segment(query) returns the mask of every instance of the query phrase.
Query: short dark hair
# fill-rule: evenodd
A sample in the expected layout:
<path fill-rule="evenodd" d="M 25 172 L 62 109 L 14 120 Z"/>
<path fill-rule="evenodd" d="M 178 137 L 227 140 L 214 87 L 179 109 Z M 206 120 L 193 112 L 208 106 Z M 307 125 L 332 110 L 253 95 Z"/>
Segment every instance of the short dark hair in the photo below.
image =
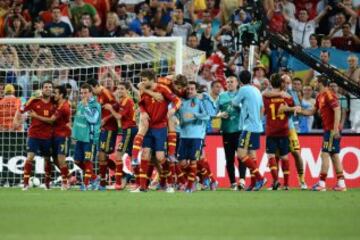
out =
<path fill-rule="evenodd" d="M 156 79 L 156 73 L 151 69 L 146 69 L 144 70 L 140 73 L 140 77 L 145 77 L 152 81 L 155 81 Z"/>
<path fill-rule="evenodd" d="M 327 50 L 322 50 L 321 49 L 320 54 L 323 53 L 327 53 L 330 58 L 330 52 Z"/>
<path fill-rule="evenodd" d="M 130 84 L 127 82 L 121 81 L 119 82 L 115 85 L 119 85 L 124 86 L 128 91 L 130 88 Z"/>
<path fill-rule="evenodd" d="M 211 83 L 211 88 L 213 88 L 215 84 L 219 83 L 220 85 L 221 83 L 221 82 L 217 80 L 213 81 Z"/>
<path fill-rule="evenodd" d="M 53 86 L 53 85 L 52 81 L 48 80 L 43 82 L 42 81 L 41 88 L 42 88 L 46 85 L 44 84 L 49 84 Z"/>
<path fill-rule="evenodd" d="M 243 70 L 239 75 L 239 77 L 240 81 L 244 84 L 250 84 L 251 82 L 251 73 L 247 70 Z"/>
<path fill-rule="evenodd" d="M 83 83 L 81 86 L 81 89 L 88 89 L 91 93 L 92 91 L 91 85 L 87 83 Z"/>
<path fill-rule="evenodd" d="M 331 82 L 328 78 L 328 77 L 324 75 L 320 75 L 316 77 L 318 78 L 317 79 L 318 83 L 320 83 L 324 86 L 326 87 L 329 86 L 330 82 Z"/>
<path fill-rule="evenodd" d="M 178 86 L 184 87 L 188 84 L 188 80 L 186 76 L 182 74 L 178 74 L 178 76 L 177 74 L 174 80 L 174 84 Z"/>
<path fill-rule="evenodd" d="M 292 82 L 299 81 L 297 82 L 301 82 L 302 85 L 303 81 L 301 78 L 296 77 L 294 78 L 293 78 Z"/>
<path fill-rule="evenodd" d="M 65 86 L 63 85 L 59 85 L 54 88 L 57 89 L 64 99 L 68 98 L 67 97 L 67 90 Z"/>
<path fill-rule="evenodd" d="M 270 78 L 270 82 L 273 88 L 280 88 L 283 81 L 283 80 L 280 74 L 276 73 L 274 74 L 272 74 Z"/>
<path fill-rule="evenodd" d="M 90 78 L 92 79 L 89 79 L 86 83 L 90 85 L 92 87 L 100 86 L 99 82 L 94 78 Z"/>
<path fill-rule="evenodd" d="M 195 85 L 196 90 L 200 89 L 199 88 L 199 84 L 197 82 L 193 81 L 190 81 L 186 84 L 189 85 Z"/>

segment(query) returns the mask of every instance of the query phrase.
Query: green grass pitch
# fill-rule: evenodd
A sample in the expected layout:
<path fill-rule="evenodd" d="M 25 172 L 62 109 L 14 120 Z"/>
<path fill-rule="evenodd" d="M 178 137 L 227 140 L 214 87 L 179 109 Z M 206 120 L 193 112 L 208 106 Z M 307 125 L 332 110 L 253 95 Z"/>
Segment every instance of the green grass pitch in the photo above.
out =
<path fill-rule="evenodd" d="M 320 239 L 360 239 L 360 189 L 355 189 L 344 192 L 315 192 L 294 190 L 287 192 L 282 191 L 236 192 L 221 190 L 214 192 L 196 192 L 191 194 L 179 193 L 172 194 L 161 192 L 135 193 L 110 191 L 106 192 L 81 192 L 74 190 L 65 192 L 55 189 L 48 191 L 40 189 L 32 189 L 27 192 L 23 192 L 19 189 L 8 189 L 0 188 L 0 240 L 13 240 L 17 239 L 32 240 L 46 239 L 53 240 L 76 240 L 89 239 L 93 240 L 116 239 L 136 240 L 143 239 L 170 240 L 199 240 L 258 239 L 262 240 L 269 239 L 309 239 L 313 240 Z"/>

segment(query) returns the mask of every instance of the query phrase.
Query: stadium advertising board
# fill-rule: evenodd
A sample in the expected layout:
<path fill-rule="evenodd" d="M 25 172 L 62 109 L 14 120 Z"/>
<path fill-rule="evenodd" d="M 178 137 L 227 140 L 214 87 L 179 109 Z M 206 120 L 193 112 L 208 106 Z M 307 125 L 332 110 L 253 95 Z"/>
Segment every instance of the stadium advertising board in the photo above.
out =
<path fill-rule="evenodd" d="M 17 135 L 12 138 L 11 133 L 6 139 L 15 139 L 10 142 L 1 142 L 0 155 L 0 176 L 1 184 L 8 183 L 11 185 L 16 185 L 22 182 L 23 166 L 26 158 L 25 152 L 26 134 Z M 341 143 L 342 149 L 340 153 L 340 158 L 344 166 L 344 173 L 346 180 L 347 187 L 360 187 L 360 136 L 351 135 L 353 136 L 343 136 Z M 305 175 L 307 184 L 310 186 L 318 180 L 321 165 L 320 158 L 320 152 L 322 140 L 322 135 L 312 135 L 310 136 L 300 136 L 300 142 L 302 147 L 301 154 L 305 162 Z M 205 152 L 213 173 L 217 178 L 220 187 L 228 187 L 229 185 L 225 164 L 225 156 L 221 136 L 214 135 L 206 137 L 206 145 Z M 272 179 L 267 165 L 267 159 L 265 151 L 265 137 L 261 136 L 261 147 L 257 154 L 257 158 L 260 163 L 259 169 L 267 178 Z M 297 175 L 294 160 L 290 155 L 290 187 L 297 187 Z M 40 179 L 44 173 L 43 165 L 45 163 L 41 157 L 36 157 L 34 167 L 34 172 Z M 328 181 L 329 185 L 334 184 L 336 179 L 331 165 L 328 175 Z M 71 172 L 79 170 L 77 166 L 73 164 L 73 159 L 69 156 L 67 160 L 69 164 Z M 130 167 L 130 161 L 128 158 L 125 170 Z M 59 174 L 57 173 L 55 178 L 59 181 Z M 282 173 L 280 169 L 280 178 L 282 178 Z M 246 175 L 249 176 L 249 171 Z"/>

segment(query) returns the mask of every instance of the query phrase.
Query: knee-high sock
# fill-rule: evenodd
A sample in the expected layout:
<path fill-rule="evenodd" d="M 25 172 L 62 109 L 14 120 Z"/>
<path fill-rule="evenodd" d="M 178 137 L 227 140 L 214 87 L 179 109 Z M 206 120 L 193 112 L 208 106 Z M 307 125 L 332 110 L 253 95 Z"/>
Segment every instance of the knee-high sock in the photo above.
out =
<path fill-rule="evenodd" d="M 142 160 L 140 164 L 139 178 L 140 180 L 140 188 L 144 190 L 146 190 L 148 188 L 147 179 L 147 174 L 149 161 L 143 160 Z"/>
<path fill-rule="evenodd" d="M 285 186 L 289 186 L 289 172 L 290 174 L 289 167 L 289 160 L 282 160 L 282 166 L 284 177 L 284 184 Z"/>
<path fill-rule="evenodd" d="M 93 163 L 90 161 L 85 161 L 84 164 L 84 173 L 85 171 L 84 178 L 84 185 L 87 186 L 88 186 L 91 178 L 92 178 L 93 172 Z"/>
<path fill-rule="evenodd" d="M 45 177 L 44 182 L 45 180 L 45 185 L 48 187 L 50 187 L 51 177 L 52 166 L 50 161 L 45 161 Z"/>
<path fill-rule="evenodd" d="M 238 157 L 239 169 L 239 175 L 240 179 L 245 179 L 246 177 L 246 166 L 242 163 L 240 159 Z"/>
<path fill-rule="evenodd" d="M 148 165 L 148 169 L 146 174 L 147 176 L 147 185 L 149 186 L 151 182 L 153 173 L 155 167 L 153 163 L 150 162 Z"/>
<path fill-rule="evenodd" d="M 241 160 L 248 169 L 249 167 L 250 172 L 255 175 L 256 180 L 258 181 L 263 179 L 263 178 L 259 172 L 259 170 L 258 170 L 256 162 L 254 160 L 247 156 L 246 156 L 241 159 Z"/>
<path fill-rule="evenodd" d="M 176 139 L 177 141 L 176 136 L 176 132 L 169 132 L 168 135 L 167 139 L 168 149 L 168 155 L 171 156 L 175 156 L 176 150 L 176 143 L 177 145 Z"/>
<path fill-rule="evenodd" d="M 193 183 L 195 182 L 196 176 L 197 166 L 195 161 L 192 161 L 189 166 L 190 170 L 188 177 L 188 182 L 187 187 L 188 189 L 192 189 L 193 187 Z"/>
<path fill-rule="evenodd" d="M 31 175 L 32 169 L 32 162 L 30 161 L 25 161 L 24 169 L 24 173 L 23 177 L 24 185 L 27 186 L 29 185 L 29 179 Z"/>
<path fill-rule="evenodd" d="M 277 181 L 278 181 L 278 167 L 276 159 L 273 157 L 269 159 L 269 162 L 268 162 L 272 177 L 274 182 Z"/>
<path fill-rule="evenodd" d="M 107 162 L 100 162 L 99 165 L 100 181 L 100 185 L 103 187 L 107 186 L 106 185 L 106 180 L 107 166 Z"/>
<path fill-rule="evenodd" d="M 175 167 L 175 162 L 169 162 L 169 171 L 167 179 L 168 184 L 174 184 L 176 174 Z"/>
<path fill-rule="evenodd" d="M 69 183 L 68 182 L 68 177 L 69 173 L 67 165 L 65 164 L 64 166 L 60 168 L 61 175 L 62 179 L 62 183 L 65 184 Z"/>
<path fill-rule="evenodd" d="M 175 167 L 177 178 L 177 183 L 184 184 L 186 183 L 185 173 L 184 173 L 182 168 L 180 164 L 178 162 L 176 165 L 175 163 Z"/>
<path fill-rule="evenodd" d="M 120 162 L 116 162 L 115 175 L 115 181 L 117 185 L 121 185 L 122 181 L 123 173 L 123 163 L 119 161 Z"/>
<path fill-rule="evenodd" d="M 140 134 L 137 134 L 134 139 L 133 144 L 132 153 L 132 157 L 133 159 L 137 159 L 139 154 L 140 149 L 141 150 L 143 143 L 144 136 Z"/>
<path fill-rule="evenodd" d="M 210 168 L 209 162 L 208 161 L 204 161 L 204 166 L 207 171 L 208 175 L 209 178 L 211 182 L 215 182 L 216 180 L 212 173 L 211 169 Z"/>
<path fill-rule="evenodd" d="M 135 184 L 139 186 L 140 186 L 140 166 L 138 165 L 134 165 L 132 166 L 133 170 L 133 173 L 135 177 Z"/>

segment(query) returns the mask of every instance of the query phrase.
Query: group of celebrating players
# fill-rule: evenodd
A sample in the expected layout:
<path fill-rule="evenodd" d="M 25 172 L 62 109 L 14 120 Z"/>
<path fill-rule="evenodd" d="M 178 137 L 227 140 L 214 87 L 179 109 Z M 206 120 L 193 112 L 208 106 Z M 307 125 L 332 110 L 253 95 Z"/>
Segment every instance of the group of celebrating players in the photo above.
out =
<path fill-rule="evenodd" d="M 283 189 L 289 190 L 289 167 L 288 152 L 292 153 L 296 162 L 301 188 L 306 189 L 302 159 L 299 152 L 300 148 L 295 129 L 292 123 L 292 116 L 299 114 L 311 115 L 319 111 L 323 122 L 324 138 L 321 156 L 322 160 L 320 180 L 312 189 L 316 191 L 326 191 L 325 184 L 330 158 L 334 164 L 338 180 L 334 190 L 339 191 L 346 191 L 342 166 L 339 160 L 340 140 L 339 128 L 340 110 L 336 95 L 327 88 L 329 81 L 321 75 L 317 78 L 319 92 L 314 109 L 305 110 L 295 105 L 293 97 L 286 92 L 286 85 L 290 77 L 285 74 L 272 74 L 271 79 L 271 87 L 262 94 L 252 83 L 251 73 L 247 71 L 241 72 L 239 80 L 234 76 L 227 78 L 227 90 L 220 95 L 217 114 L 213 115 L 205 103 L 206 96 L 198 91 L 198 83 L 187 80 L 184 75 L 180 75 L 158 78 L 153 70 L 143 70 L 140 74 L 141 81 L 138 85 L 138 90 L 132 89 L 139 100 L 137 106 L 129 92 L 128 83 L 122 82 L 117 84 L 117 98 L 111 91 L 100 85 L 95 78 L 81 85 L 80 92 L 81 101 L 77 104 L 76 113 L 72 122 L 71 107 L 67 99 L 67 92 L 65 86 L 55 86 L 50 82 L 43 82 L 41 96 L 31 99 L 16 115 L 14 121 L 15 126 L 20 124 L 26 111 L 31 118 L 31 123 L 28 132 L 28 153 L 24 168 L 24 190 L 28 190 L 33 161 L 36 154 L 42 155 L 45 160 L 45 190 L 50 188 L 53 163 L 60 169 L 62 180 L 62 189 L 66 190 L 70 188 L 69 180 L 70 176 L 66 161 L 70 139 L 75 140 L 74 161 L 84 172 L 80 190 L 96 189 L 107 190 L 109 167 L 115 171 L 115 190 L 124 190 L 128 181 L 124 181 L 123 158 L 125 154 L 131 157 L 132 168 L 135 178 L 135 182 L 131 192 L 147 192 L 155 169 L 159 180 L 158 189 L 171 193 L 177 190 L 192 193 L 196 188 L 195 181 L 199 181 L 203 189 L 217 190 L 217 182 L 212 174 L 204 153 L 204 141 L 208 124 L 212 117 L 222 118 L 223 124 L 231 124 L 239 134 L 235 135 L 235 147 L 231 157 L 235 157 L 235 150 L 241 169 L 249 168 L 251 175 L 251 183 L 245 190 L 259 191 L 268 181 L 259 171 L 256 159 L 256 152 L 260 144 L 260 136 L 263 131 L 263 114 L 266 114 L 266 147 L 272 179 L 272 189 L 277 190 L 281 185 L 278 178 L 278 166 L 281 165 L 284 175 Z M 230 179 L 233 190 L 244 189 L 245 171 L 240 171 L 240 183 L 236 183 L 233 176 Z M 117 147 L 114 165 L 108 156 L 114 152 L 119 124 L 122 130 L 121 141 Z M 99 176 L 94 173 L 93 164 L 98 155 Z M 237 124 L 230 123 L 234 118 Z M 140 116 L 137 122 L 137 112 Z"/>

